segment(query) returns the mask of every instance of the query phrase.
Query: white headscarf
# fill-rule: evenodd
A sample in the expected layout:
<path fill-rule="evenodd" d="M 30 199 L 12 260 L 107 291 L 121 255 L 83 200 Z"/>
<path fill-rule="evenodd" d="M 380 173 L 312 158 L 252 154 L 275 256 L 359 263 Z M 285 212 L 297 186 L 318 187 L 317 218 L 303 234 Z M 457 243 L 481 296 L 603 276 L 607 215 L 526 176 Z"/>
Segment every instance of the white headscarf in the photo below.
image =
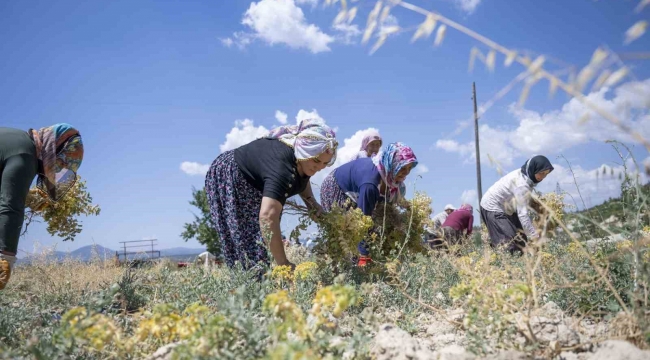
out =
<path fill-rule="evenodd" d="M 332 160 L 326 165 L 330 166 L 333 165 L 336 159 L 336 154 L 338 143 L 335 137 L 335 132 L 320 119 L 307 119 L 302 121 L 297 125 L 283 126 L 270 130 L 269 137 L 278 139 L 294 149 L 295 156 L 298 161 L 304 161 L 316 158 L 324 153 L 333 154 Z"/>

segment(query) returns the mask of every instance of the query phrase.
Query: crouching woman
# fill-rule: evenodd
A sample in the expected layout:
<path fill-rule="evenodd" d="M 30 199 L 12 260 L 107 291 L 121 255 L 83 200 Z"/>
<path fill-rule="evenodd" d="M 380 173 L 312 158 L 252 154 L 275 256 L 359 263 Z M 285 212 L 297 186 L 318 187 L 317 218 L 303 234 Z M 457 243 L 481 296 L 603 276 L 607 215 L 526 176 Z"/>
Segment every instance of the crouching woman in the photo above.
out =
<path fill-rule="evenodd" d="M 321 213 L 321 206 L 315 201 L 309 178 L 335 162 L 338 143 L 332 130 L 320 120 L 305 120 L 296 126 L 287 126 L 276 128 L 266 137 L 255 140 L 234 150 L 225 152 L 217 157 L 212 164 L 206 176 L 205 186 L 211 212 L 221 243 L 223 255 L 228 266 L 233 268 L 237 262 L 245 269 L 270 265 L 268 249 L 278 265 L 295 266 L 288 261 L 283 246 L 280 219 L 285 202 L 290 197 L 299 194 L 311 212 Z"/>
<path fill-rule="evenodd" d="M 388 145 L 371 158 L 361 158 L 345 164 L 330 173 L 323 182 L 320 192 L 321 202 L 325 211 L 331 211 L 333 206 L 340 206 L 349 210 L 359 208 L 364 215 L 371 216 L 380 200 L 396 203 L 402 201 L 405 187 L 404 182 L 411 170 L 417 166 L 418 162 L 411 148 L 404 144 L 397 142 Z M 369 252 L 364 240 L 358 246 L 360 257 L 358 265 L 364 266 L 369 259 Z"/>

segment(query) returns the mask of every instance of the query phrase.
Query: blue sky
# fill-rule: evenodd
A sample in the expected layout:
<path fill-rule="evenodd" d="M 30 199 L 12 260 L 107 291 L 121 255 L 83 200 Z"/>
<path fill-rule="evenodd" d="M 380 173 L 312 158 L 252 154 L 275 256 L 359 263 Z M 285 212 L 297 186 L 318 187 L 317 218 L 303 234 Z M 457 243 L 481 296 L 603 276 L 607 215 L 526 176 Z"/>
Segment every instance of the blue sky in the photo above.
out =
<path fill-rule="evenodd" d="M 449 27 L 440 47 L 432 46 L 437 29 L 429 38 L 410 44 L 411 36 L 424 17 L 400 7 L 393 8 L 378 31 L 396 25 L 402 30 L 389 36 L 385 44 L 371 56 L 367 54 L 380 33 L 374 33 L 368 45 L 359 42 L 374 1 L 358 1 L 358 16 L 347 26 L 333 26 L 339 6 L 323 7 L 324 0 L 230 1 L 113 1 L 109 2 L 49 1 L 0 2 L 0 74 L 0 126 L 30 129 L 67 121 L 80 129 L 87 149 L 80 173 L 101 210 L 101 216 L 83 219 L 84 230 L 73 244 L 48 236 L 42 224 L 34 225 L 20 243 L 20 251 L 32 251 L 35 242 L 65 250 L 96 243 L 115 249 L 119 241 L 156 237 L 161 248 L 200 245 L 195 242 L 185 243 L 180 237 L 183 223 L 192 220 L 191 186 L 202 187 L 205 168 L 224 149 L 239 145 L 282 121 L 295 122 L 297 116 L 318 115 L 335 127 L 345 155 L 356 151 L 363 129 L 378 128 L 387 142 L 402 141 L 412 146 L 422 165 L 416 187 L 431 195 L 436 213 L 447 203 L 475 202 L 476 181 L 473 154 L 473 128 L 461 125 L 472 116 L 471 83 L 476 82 L 480 105 L 490 99 L 526 68 L 516 64 L 504 68 L 504 57 L 498 54 L 494 73 L 477 60 L 473 73 L 467 71 L 472 46 L 487 54 L 487 47 Z M 650 68 L 647 61 L 629 60 L 624 54 L 646 51 L 650 42 L 647 34 L 624 46 L 625 33 L 633 24 L 650 16 L 650 7 L 634 12 L 637 1 L 567 1 L 557 2 L 462 0 L 412 0 L 413 4 L 435 11 L 517 52 L 548 57 L 544 69 L 563 72 L 571 65 L 578 71 L 589 62 L 595 49 L 602 45 L 621 55 L 632 72 L 611 87 L 588 96 L 649 138 Z M 596 180 L 594 171 L 604 164 L 619 169 L 615 152 L 602 141 L 613 137 L 633 145 L 636 158 L 644 161 L 649 152 L 596 115 L 581 127 L 577 123 L 585 108 L 560 91 L 550 99 L 547 80 L 532 88 L 524 109 L 515 106 L 523 85 L 518 84 L 480 118 L 484 193 L 499 175 L 487 160 L 488 152 L 507 172 L 518 167 L 532 154 L 545 153 L 558 167 L 540 189 L 555 190 L 556 183 L 569 192 L 576 193 L 565 164 L 556 157 L 562 153 L 571 161 L 588 203 L 595 204 L 618 193 L 617 180 Z M 293 220 L 285 219 L 285 231 Z"/>

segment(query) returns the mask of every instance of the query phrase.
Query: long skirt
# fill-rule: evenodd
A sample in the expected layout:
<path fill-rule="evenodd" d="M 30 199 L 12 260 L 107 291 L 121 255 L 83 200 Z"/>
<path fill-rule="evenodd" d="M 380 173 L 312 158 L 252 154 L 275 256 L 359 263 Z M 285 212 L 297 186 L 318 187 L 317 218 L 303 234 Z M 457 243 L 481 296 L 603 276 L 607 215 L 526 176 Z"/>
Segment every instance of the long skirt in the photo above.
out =
<path fill-rule="evenodd" d="M 338 184 L 334 176 L 336 170 L 334 170 L 326 177 L 321 186 L 320 193 L 321 205 L 326 212 L 330 212 L 335 205 L 342 207 L 345 207 L 346 210 L 355 209 L 357 208 L 357 204 L 348 197 Z M 361 256 L 368 256 L 369 254 L 365 240 L 358 243 L 358 251 Z"/>
<path fill-rule="evenodd" d="M 249 269 L 255 266 L 266 265 L 270 264 L 266 245 L 261 234 L 259 222 L 259 215 L 262 199 L 262 193 L 247 182 L 234 159 L 234 151 L 227 151 L 217 157 L 212 164 L 206 176 L 205 187 L 211 213 L 221 244 L 221 248 L 226 264 L 230 267 L 234 267 L 237 262 L 245 269 Z"/>
<path fill-rule="evenodd" d="M 517 213 L 510 215 L 500 212 L 488 211 L 481 207 L 480 212 L 482 218 L 487 227 L 490 238 L 491 247 L 505 247 L 510 253 L 519 252 L 526 246 L 527 239 Z"/>

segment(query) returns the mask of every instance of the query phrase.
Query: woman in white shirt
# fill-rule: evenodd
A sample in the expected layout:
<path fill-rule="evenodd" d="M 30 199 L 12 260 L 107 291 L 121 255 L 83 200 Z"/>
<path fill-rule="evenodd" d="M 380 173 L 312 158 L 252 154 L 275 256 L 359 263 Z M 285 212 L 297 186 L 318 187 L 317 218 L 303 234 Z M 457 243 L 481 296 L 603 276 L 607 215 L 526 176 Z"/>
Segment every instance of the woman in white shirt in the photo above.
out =
<path fill-rule="evenodd" d="M 551 163 L 545 156 L 537 155 L 528 160 L 521 168 L 511 172 L 492 185 L 483 197 L 480 203 L 480 211 L 483 221 L 486 225 L 490 236 L 492 247 L 505 246 L 510 253 L 519 252 L 525 246 L 528 239 L 534 239 L 539 236 L 533 225 L 528 213 L 529 203 L 532 189 L 548 175 L 554 169 Z"/>

